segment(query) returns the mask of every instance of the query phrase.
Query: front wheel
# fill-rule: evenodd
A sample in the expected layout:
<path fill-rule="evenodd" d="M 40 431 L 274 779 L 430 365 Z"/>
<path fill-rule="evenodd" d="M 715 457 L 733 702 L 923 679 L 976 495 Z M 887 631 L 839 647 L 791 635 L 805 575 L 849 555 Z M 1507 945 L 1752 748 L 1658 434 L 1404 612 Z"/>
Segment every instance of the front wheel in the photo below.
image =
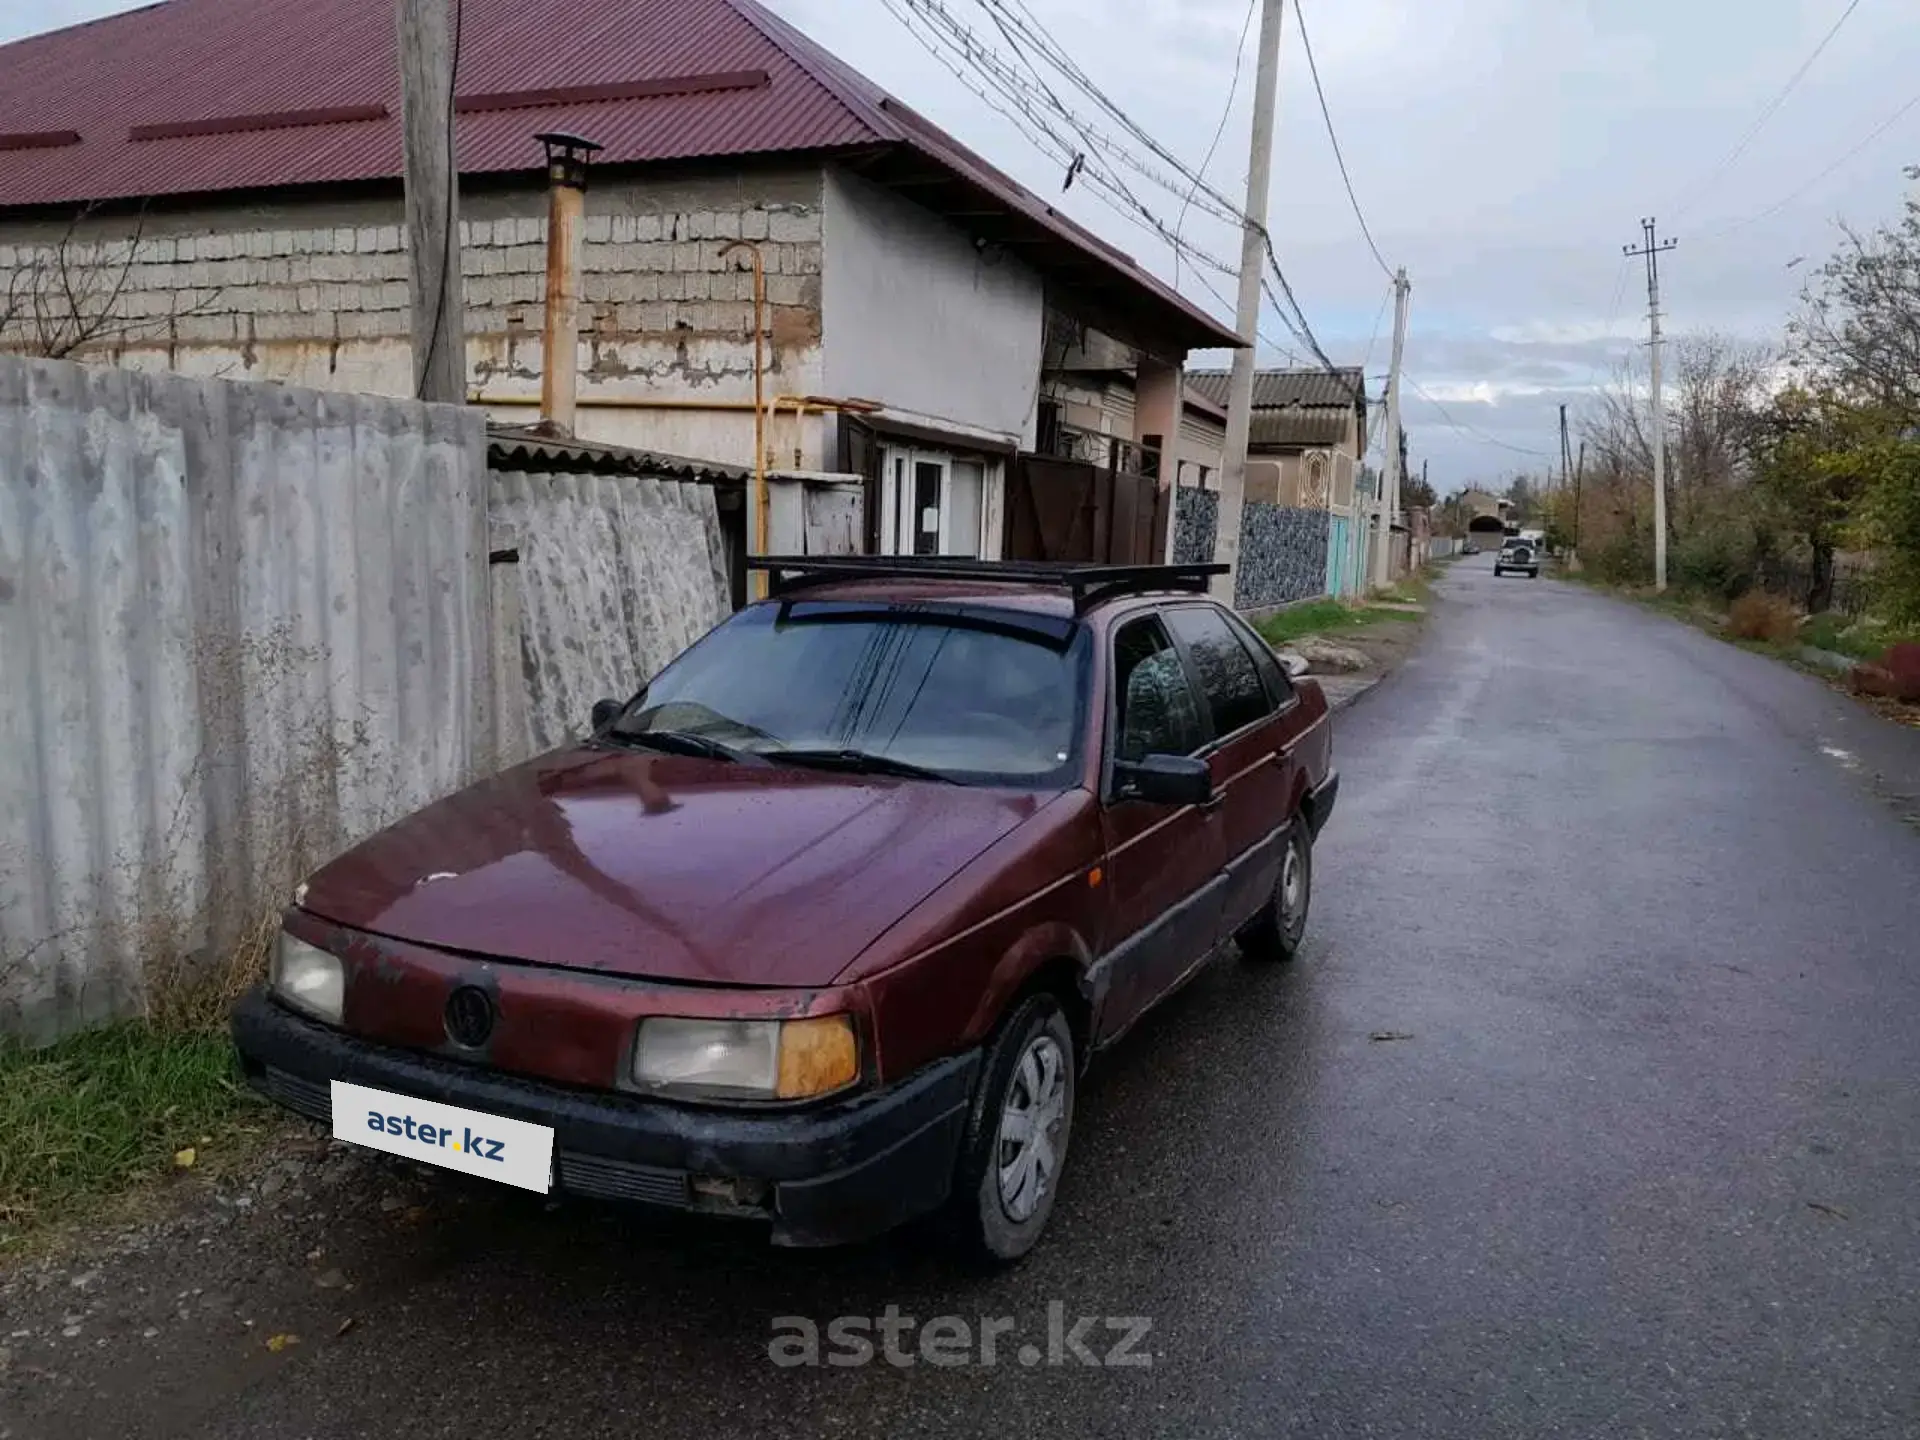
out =
<path fill-rule="evenodd" d="M 1296 815 L 1287 833 L 1274 896 L 1238 936 L 1241 949 L 1249 959 L 1267 962 L 1285 962 L 1295 957 L 1303 941 L 1311 901 L 1312 883 L 1312 834 L 1303 817 Z"/>
<path fill-rule="evenodd" d="M 1057 999 L 1044 993 L 1027 997 L 1003 1023 L 987 1053 L 964 1140 L 947 1217 L 953 1237 L 973 1260 L 1004 1266 L 1022 1258 L 1036 1245 L 1052 1211 L 1068 1150 L 1073 1117 L 1077 1065 L 1072 1032 Z"/>

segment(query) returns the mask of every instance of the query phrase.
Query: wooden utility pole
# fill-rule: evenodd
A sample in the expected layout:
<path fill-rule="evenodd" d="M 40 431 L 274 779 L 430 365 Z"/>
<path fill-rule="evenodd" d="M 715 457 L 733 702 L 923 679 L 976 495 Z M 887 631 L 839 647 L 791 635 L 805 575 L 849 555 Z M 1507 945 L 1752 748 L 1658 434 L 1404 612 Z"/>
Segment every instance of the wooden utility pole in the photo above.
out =
<path fill-rule="evenodd" d="M 1667 587 L 1667 537 L 1665 468 L 1666 452 L 1665 417 L 1662 383 L 1662 342 L 1658 261 L 1659 255 L 1675 248 L 1677 239 L 1658 240 L 1656 221 L 1651 217 L 1642 220 L 1643 240 L 1641 247 L 1623 246 L 1623 253 L 1630 258 L 1645 257 L 1648 280 L 1651 366 L 1652 433 L 1651 438 L 1654 476 L 1655 589 L 1663 592 Z"/>
<path fill-rule="evenodd" d="M 1391 360 L 1386 392 L 1386 450 L 1388 470 L 1382 482 L 1379 520 L 1375 538 L 1374 583 L 1383 588 L 1391 584 L 1392 520 L 1400 508 L 1404 453 L 1400 415 L 1399 388 L 1407 323 L 1410 286 L 1405 269 L 1401 267 L 1394 276 L 1395 318 Z"/>
<path fill-rule="evenodd" d="M 1213 577 L 1212 592 L 1217 600 L 1232 605 L 1236 589 L 1255 370 L 1264 263 L 1283 0 L 1263 0 L 1235 325 L 1246 347 L 1233 352 L 1229 388 L 1228 413 L 1218 505 L 1214 560 L 1227 566 L 1227 573 Z"/>
<path fill-rule="evenodd" d="M 1559 406 L 1559 425 L 1561 460 L 1561 489 L 1565 489 L 1570 478 L 1571 458 L 1567 417 L 1567 405 L 1562 402 Z"/>
<path fill-rule="evenodd" d="M 1574 472 L 1574 513 L 1572 531 L 1572 547 L 1577 555 L 1579 544 L 1581 500 L 1581 494 L 1586 448 L 1586 442 L 1583 438 L 1580 444 L 1579 453 Z"/>
<path fill-rule="evenodd" d="M 414 390 L 417 398 L 448 403 L 466 402 L 464 326 L 453 103 L 458 37 L 449 31 L 449 0 L 397 0 L 397 24 L 403 124 L 405 211 L 408 245 Z"/>

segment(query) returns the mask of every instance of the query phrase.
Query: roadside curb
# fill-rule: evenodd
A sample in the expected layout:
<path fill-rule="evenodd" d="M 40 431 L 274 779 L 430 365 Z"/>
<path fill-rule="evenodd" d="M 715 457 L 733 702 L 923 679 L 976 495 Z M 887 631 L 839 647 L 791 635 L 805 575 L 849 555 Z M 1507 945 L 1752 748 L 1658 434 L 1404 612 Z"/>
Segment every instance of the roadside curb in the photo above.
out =
<path fill-rule="evenodd" d="M 1337 713 L 1351 706 L 1387 678 L 1391 671 L 1380 671 L 1361 676 L 1310 676 L 1318 681 L 1327 694 L 1330 713 Z M 1329 681 L 1339 681 L 1337 685 L 1329 685 Z"/>

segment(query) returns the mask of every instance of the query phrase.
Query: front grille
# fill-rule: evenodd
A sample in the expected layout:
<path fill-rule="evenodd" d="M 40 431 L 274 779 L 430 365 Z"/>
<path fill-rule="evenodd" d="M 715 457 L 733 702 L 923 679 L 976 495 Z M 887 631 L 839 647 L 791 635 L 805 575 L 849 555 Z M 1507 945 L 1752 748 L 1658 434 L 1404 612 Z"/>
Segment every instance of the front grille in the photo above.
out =
<path fill-rule="evenodd" d="M 324 1124 L 332 1125 L 331 1084 L 312 1081 L 269 1067 L 263 1072 L 262 1087 L 269 1098 L 286 1107 Z"/>
<path fill-rule="evenodd" d="M 557 1160 L 559 1188 L 576 1195 L 599 1198 L 642 1202 L 684 1208 L 690 1204 L 686 1172 L 643 1165 L 625 1161 L 562 1151 Z"/>

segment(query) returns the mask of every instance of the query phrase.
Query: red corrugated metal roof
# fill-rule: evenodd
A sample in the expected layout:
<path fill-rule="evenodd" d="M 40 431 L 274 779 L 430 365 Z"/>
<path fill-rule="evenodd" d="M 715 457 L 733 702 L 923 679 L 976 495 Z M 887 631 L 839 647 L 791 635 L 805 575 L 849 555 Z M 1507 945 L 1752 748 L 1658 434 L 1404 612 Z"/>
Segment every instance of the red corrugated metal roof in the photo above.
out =
<path fill-rule="evenodd" d="M 390 179 L 403 170 L 393 0 L 167 0 L 149 7 L 0 47 L 0 132 L 20 145 L 0 152 L 0 208 Z M 587 134 L 604 146 L 595 163 L 611 164 L 884 146 L 910 147 L 1118 274 L 1158 306 L 1172 308 L 1195 344 L 1235 344 L 1229 330 L 751 0 L 463 0 L 458 95 L 499 105 L 513 93 L 657 81 L 674 94 L 461 112 L 455 124 L 461 173 L 539 171 L 543 157 L 530 135 L 555 130 Z M 298 123 L 334 110 L 369 114 L 383 108 L 381 117 Z M 31 142 L 63 131 L 78 131 L 79 143 Z M 133 139 L 158 127 L 166 138 Z"/>

